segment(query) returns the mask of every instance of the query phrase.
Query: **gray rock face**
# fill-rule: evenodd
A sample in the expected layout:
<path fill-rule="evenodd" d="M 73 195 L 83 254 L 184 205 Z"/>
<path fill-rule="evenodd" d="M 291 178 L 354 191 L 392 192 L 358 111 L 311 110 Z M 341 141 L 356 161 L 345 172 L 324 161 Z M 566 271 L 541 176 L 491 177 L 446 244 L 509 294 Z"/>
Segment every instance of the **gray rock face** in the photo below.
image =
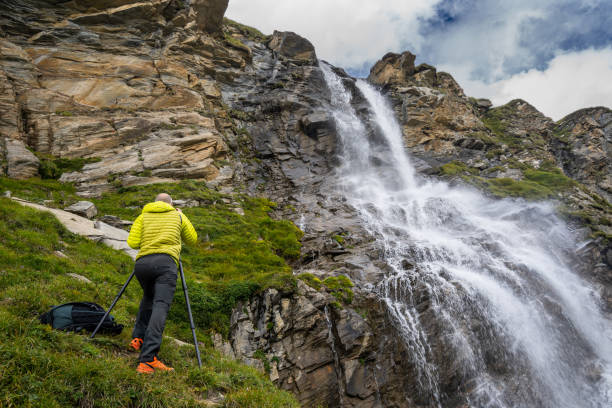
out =
<path fill-rule="evenodd" d="M 80 215 L 89 219 L 93 219 L 97 213 L 97 209 L 93 203 L 88 201 L 80 201 L 64 209 L 67 211 L 76 214 Z"/>
<path fill-rule="evenodd" d="M 556 154 L 560 159 L 564 169 L 569 176 L 585 184 L 612 201 L 612 110 L 604 107 L 583 109 L 567 116 L 560 121 L 555 133 L 559 135 L 555 146 Z"/>
<path fill-rule="evenodd" d="M 219 337 L 215 341 L 215 347 L 222 352 L 235 357 L 251 365 L 265 369 L 272 380 L 282 388 L 294 392 L 304 406 L 355 407 L 406 407 L 407 401 L 402 405 L 399 389 L 405 385 L 397 375 L 405 367 L 400 355 L 406 352 L 393 336 L 386 336 L 380 329 L 385 323 L 384 312 L 374 297 L 360 298 L 357 306 L 366 311 L 363 316 L 351 308 L 339 308 L 332 306 L 336 298 L 326 293 L 319 292 L 299 281 L 297 294 L 285 295 L 273 289 L 268 290 L 250 302 L 239 305 L 232 314 L 229 344 Z"/>
<path fill-rule="evenodd" d="M 300 119 L 300 123 L 305 133 L 309 136 L 314 138 L 318 138 L 319 131 L 327 130 L 328 131 L 334 131 L 335 127 L 335 123 L 332 117 L 326 112 L 317 112 L 306 115 Z"/>
<path fill-rule="evenodd" d="M 17 179 L 25 179 L 37 175 L 40 162 L 38 158 L 26 148 L 23 142 L 19 140 L 5 138 L 4 141 L 0 140 L 0 144 L 4 144 L 4 148 L 6 164 L 6 172 L 9 177 Z"/>

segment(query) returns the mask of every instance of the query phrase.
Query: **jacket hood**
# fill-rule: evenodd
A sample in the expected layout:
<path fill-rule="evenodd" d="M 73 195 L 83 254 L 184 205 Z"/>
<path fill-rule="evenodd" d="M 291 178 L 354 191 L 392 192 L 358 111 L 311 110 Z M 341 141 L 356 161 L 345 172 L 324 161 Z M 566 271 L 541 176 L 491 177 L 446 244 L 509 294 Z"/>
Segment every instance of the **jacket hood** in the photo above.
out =
<path fill-rule="evenodd" d="M 175 211 L 175 208 L 171 205 L 165 202 L 161 201 L 157 201 L 155 202 L 149 203 L 145 205 L 142 212 L 145 213 L 159 213 L 171 211 Z"/>

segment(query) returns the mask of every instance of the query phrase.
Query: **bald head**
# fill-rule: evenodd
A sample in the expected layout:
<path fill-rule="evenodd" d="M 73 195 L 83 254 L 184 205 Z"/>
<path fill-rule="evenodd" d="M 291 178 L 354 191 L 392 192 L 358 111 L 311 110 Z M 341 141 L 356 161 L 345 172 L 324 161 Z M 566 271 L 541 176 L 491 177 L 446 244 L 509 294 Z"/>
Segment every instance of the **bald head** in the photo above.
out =
<path fill-rule="evenodd" d="M 172 205 L 172 199 L 170 195 L 166 193 L 161 193 L 157 195 L 155 201 L 162 201 Z"/>

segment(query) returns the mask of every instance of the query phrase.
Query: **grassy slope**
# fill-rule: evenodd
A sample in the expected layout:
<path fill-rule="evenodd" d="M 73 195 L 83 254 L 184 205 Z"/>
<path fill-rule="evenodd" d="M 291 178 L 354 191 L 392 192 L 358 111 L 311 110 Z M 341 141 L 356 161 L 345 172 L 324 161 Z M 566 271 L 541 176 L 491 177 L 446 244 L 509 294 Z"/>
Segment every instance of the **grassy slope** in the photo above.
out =
<path fill-rule="evenodd" d="M 439 174 L 445 176 L 460 176 L 463 180 L 484 190 L 499 198 L 506 197 L 520 197 L 531 200 L 538 200 L 557 197 L 559 193 L 565 192 L 578 185 L 577 183 L 563 174 L 560 169 L 550 165 L 544 166 L 540 169 L 534 169 L 524 164 L 520 169 L 523 174 L 523 180 L 516 180 L 509 178 L 498 178 L 488 179 L 478 176 L 478 170 L 470 167 L 463 163 L 455 160 L 440 167 Z"/>
<path fill-rule="evenodd" d="M 4 198 L 0 200 L 0 386 L 4 391 L 0 396 L 0 406 L 200 406 L 210 391 L 218 391 L 228 395 L 224 404 L 229 407 L 289 407 L 298 405 L 292 396 L 276 389 L 259 372 L 221 357 L 208 347 L 203 353 L 205 366 L 201 371 L 194 367 L 194 353 L 191 347 L 171 347 L 168 339 L 159 356 L 176 368 L 177 372 L 168 376 L 158 375 L 153 380 L 134 375 L 135 357 L 125 351 L 141 293 L 138 284 L 131 284 L 113 312 L 118 321 L 127 327 L 119 337 L 101 336 L 90 342 L 85 336 L 58 332 L 39 324 L 36 317 L 53 305 L 76 300 L 95 301 L 107 307 L 133 267 L 132 260 L 122 253 L 71 234 L 51 215 L 26 208 Z M 291 271 L 282 257 L 293 257 L 299 249 L 300 232 L 290 223 L 272 220 L 266 215 L 270 203 L 258 199 L 239 198 L 246 214 L 244 218 L 232 211 L 222 199 L 227 199 L 194 183 L 182 183 L 163 187 L 177 198 L 197 197 L 211 202 L 205 207 L 184 210 L 197 227 L 201 238 L 208 234 L 210 240 L 184 252 L 185 268 L 201 340 L 210 345 L 208 330 L 227 331 L 230 310 L 235 302 L 263 288 L 272 286 L 289 291 L 295 286 Z M 15 181 L 0 177 L 0 191 L 11 190 L 14 195 L 38 201 L 51 200 L 60 207 L 77 199 L 71 186 L 47 180 Z M 97 201 L 101 213 L 133 217 L 141 206 L 163 186 L 131 188 L 122 194 L 110 194 Z M 169 317 L 166 334 L 187 341 L 191 340 L 181 292 L 179 288 Z M 68 276 L 70 272 L 86 276 L 93 283 L 85 283 Z M 67 258 L 54 255 L 55 250 L 63 251 Z"/>

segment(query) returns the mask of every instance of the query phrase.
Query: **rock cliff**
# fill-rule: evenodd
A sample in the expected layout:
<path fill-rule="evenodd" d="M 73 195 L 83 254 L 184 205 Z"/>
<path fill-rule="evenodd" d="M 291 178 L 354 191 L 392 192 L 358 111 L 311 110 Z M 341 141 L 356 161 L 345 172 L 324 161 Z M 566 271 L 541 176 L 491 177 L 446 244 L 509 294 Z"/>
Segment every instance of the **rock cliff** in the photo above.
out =
<path fill-rule="evenodd" d="M 313 46 L 308 40 L 292 32 L 276 32 L 268 37 L 249 27 L 223 18 L 228 0 L 80 1 L 5 0 L 0 7 L 0 130 L 3 173 L 15 178 L 36 176 L 42 156 L 94 159 L 80 170 L 62 173 L 60 181 L 75 183 L 81 197 L 95 196 L 122 187 L 191 178 L 223 191 L 234 190 L 267 197 L 279 203 L 274 216 L 291 220 L 304 231 L 302 255 L 291 267 L 300 278 L 293 294 L 270 289 L 234 309 L 229 337 L 214 336 L 217 347 L 229 355 L 266 370 L 279 387 L 293 391 L 305 406 L 356 407 L 429 407 L 428 395 L 422 395 L 407 355 L 410 351 L 396 334 L 383 306 L 369 290 L 387 272 L 380 250 L 334 185 L 338 145 L 334 121 L 330 114 L 330 96 Z M 468 98 L 452 76 L 426 64 L 414 66 L 414 54 L 386 54 L 372 69 L 368 81 L 380 87 L 390 100 L 401 125 L 406 146 L 424 175 L 475 185 L 492 195 L 521 195 L 526 190 L 536 198 L 558 199 L 567 218 L 592 238 L 583 250 L 583 274 L 598 282 L 612 312 L 611 177 L 612 110 L 603 107 L 580 110 L 555 123 L 521 99 L 493 108 L 488 100 Z M 439 350 L 443 399 L 446 407 L 464 407 L 466 385 L 450 362 L 444 362 L 444 350 Z M 355 109 L 365 117 L 371 114 L 349 74 L 332 67 L 353 92 Z M 319 283 L 341 276 L 350 277 L 352 298 L 338 298 L 336 286 Z M 427 310 L 428 296 L 423 288 L 422 309 Z M 406 259 L 405 269 L 415 267 Z M 371 127 L 372 138 L 380 130 Z"/>

